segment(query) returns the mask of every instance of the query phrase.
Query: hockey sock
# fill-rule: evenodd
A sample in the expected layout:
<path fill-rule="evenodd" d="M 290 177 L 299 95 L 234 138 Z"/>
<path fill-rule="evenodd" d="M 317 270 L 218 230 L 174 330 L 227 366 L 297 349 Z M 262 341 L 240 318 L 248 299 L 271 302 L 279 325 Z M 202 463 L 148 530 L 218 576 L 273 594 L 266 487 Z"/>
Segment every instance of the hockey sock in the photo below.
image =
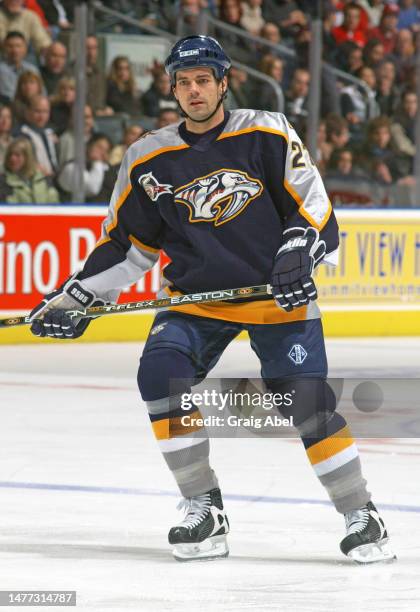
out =
<path fill-rule="evenodd" d="M 209 441 L 207 433 L 203 426 L 194 422 L 201 417 L 199 410 L 192 404 L 187 409 L 182 405 L 184 393 L 190 394 L 190 386 L 195 374 L 194 366 L 188 356 L 174 349 L 161 348 L 143 353 L 138 380 L 141 393 L 146 403 L 154 433 L 163 456 L 179 487 L 181 494 L 185 497 L 192 497 L 206 492 L 218 486 L 217 478 L 209 463 Z"/>
<path fill-rule="evenodd" d="M 334 413 L 328 422 L 323 428 L 322 434 L 315 437 L 301 436 L 310 462 L 321 483 L 325 488 L 330 498 L 339 513 L 344 513 L 362 507 L 370 500 L 370 494 L 366 489 L 366 480 L 362 477 L 361 465 L 357 447 L 345 420 L 340 414 Z"/>

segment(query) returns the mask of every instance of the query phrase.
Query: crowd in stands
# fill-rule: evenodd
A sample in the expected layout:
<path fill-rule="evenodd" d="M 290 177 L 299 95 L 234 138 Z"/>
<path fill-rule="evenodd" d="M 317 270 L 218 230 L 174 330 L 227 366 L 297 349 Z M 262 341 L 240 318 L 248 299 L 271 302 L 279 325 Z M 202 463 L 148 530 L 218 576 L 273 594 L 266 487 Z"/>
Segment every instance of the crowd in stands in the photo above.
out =
<path fill-rule="evenodd" d="M 416 55 L 420 37 L 420 0 L 323 0 L 323 66 L 321 82 L 321 118 L 315 159 L 334 205 L 414 206 L 415 123 L 418 112 L 416 89 Z M 70 0 L 0 0 L 0 202 L 54 203 L 71 201 L 76 175 L 73 118 L 76 94 L 74 56 L 71 52 L 71 34 L 74 29 L 74 2 Z M 305 141 L 310 82 L 309 57 L 312 12 L 317 3 L 303 0 L 111 0 L 106 5 L 155 26 L 180 35 L 199 34 L 203 15 L 210 15 L 237 29 L 229 30 L 212 20 L 206 25 L 234 59 L 258 70 L 274 79 L 283 93 L 285 114 Z M 125 149 L 148 130 L 179 122 L 181 116 L 162 64 L 155 61 L 150 67 L 151 85 L 144 91 L 139 90 L 130 58 L 119 54 L 104 69 L 100 60 L 100 36 L 92 33 L 86 39 L 87 68 L 87 95 L 85 113 L 86 169 L 84 175 L 87 202 L 105 202 L 109 199 Z M 277 110 L 277 99 L 270 84 L 251 79 L 245 71 L 235 67 L 230 70 L 227 108 L 258 108 L 272 111 Z M 129 35 L 142 32 L 120 24 L 112 31 L 125 32 Z M 342 72 L 329 70 L 330 65 Z"/>

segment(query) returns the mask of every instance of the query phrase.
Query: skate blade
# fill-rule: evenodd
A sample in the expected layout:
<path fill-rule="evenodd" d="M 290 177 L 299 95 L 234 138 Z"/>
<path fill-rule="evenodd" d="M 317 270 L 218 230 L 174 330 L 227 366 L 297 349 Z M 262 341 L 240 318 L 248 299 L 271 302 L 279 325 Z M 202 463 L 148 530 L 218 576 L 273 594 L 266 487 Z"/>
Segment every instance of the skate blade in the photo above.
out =
<path fill-rule="evenodd" d="M 388 543 L 388 539 L 386 538 L 379 542 L 366 544 L 356 547 L 348 553 L 348 557 L 359 564 L 384 563 L 389 563 L 395 561 L 397 558 Z"/>
<path fill-rule="evenodd" d="M 218 558 L 226 558 L 229 554 L 229 550 L 227 542 L 226 535 L 220 535 L 209 538 L 199 543 L 179 543 L 174 545 L 173 554 L 175 559 L 181 562 L 185 562 L 197 560 L 201 561 L 210 560 L 214 560 Z"/>

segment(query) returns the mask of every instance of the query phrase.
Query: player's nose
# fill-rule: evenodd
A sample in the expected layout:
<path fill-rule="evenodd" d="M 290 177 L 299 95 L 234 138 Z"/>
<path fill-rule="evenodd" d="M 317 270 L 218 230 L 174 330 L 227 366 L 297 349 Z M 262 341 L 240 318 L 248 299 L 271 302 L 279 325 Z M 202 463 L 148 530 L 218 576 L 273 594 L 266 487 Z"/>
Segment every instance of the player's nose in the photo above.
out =
<path fill-rule="evenodd" d="M 191 97 L 196 97 L 199 95 L 200 91 L 200 89 L 198 85 L 193 81 L 190 86 L 190 92 L 189 92 Z"/>

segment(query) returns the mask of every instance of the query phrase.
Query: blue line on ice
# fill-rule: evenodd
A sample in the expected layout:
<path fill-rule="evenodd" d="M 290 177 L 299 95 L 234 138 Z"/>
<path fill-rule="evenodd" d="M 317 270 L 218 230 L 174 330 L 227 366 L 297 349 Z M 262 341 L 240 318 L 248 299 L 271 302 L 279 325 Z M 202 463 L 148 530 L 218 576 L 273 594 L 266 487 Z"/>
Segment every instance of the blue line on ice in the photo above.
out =
<path fill-rule="evenodd" d="M 108 487 L 76 485 L 21 482 L 0 481 L 0 489 L 29 489 L 55 491 L 125 495 L 142 496 L 161 496 L 180 497 L 179 492 L 142 488 Z M 224 493 L 223 498 L 227 500 L 251 502 L 255 502 L 279 504 L 302 505 L 306 504 L 322 506 L 328 506 L 332 505 L 330 501 L 304 498 L 294 498 L 262 495 L 228 494 Z M 376 503 L 382 510 L 405 512 L 420 513 L 420 506 L 395 504 L 386 504 Z"/>

